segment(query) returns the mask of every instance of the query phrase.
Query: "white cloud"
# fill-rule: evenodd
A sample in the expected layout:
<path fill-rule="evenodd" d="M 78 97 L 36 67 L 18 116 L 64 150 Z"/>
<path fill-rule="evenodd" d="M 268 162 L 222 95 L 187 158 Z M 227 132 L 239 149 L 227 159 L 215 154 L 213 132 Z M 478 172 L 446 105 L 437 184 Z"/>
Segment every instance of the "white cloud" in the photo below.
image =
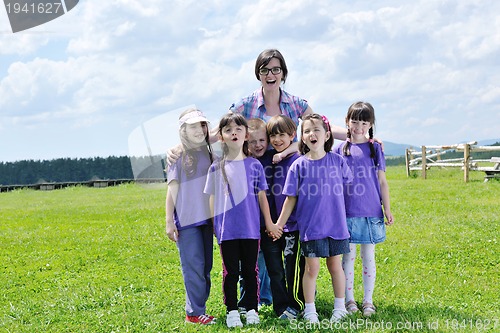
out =
<path fill-rule="evenodd" d="M 127 143 L 123 139 L 141 122 L 184 105 L 195 104 L 214 117 L 222 115 L 230 104 L 259 87 L 252 70 L 259 51 L 273 46 L 281 50 L 287 60 L 289 74 L 285 89 L 308 100 L 314 110 L 328 115 L 337 123 L 342 123 L 347 107 L 356 100 L 369 100 L 377 111 L 377 131 L 383 140 L 416 144 L 436 144 L 498 136 L 500 107 L 499 71 L 500 47 L 500 25 L 496 17 L 500 9 L 500 3 L 467 0 L 459 3 L 449 0 L 436 2 L 422 1 L 404 3 L 388 0 L 382 2 L 309 0 L 240 2 L 225 0 L 202 2 L 197 1 L 121 0 L 110 2 L 86 0 L 67 14 L 47 24 L 19 34 L 0 34 L 0 120 L 1 136 L 39 128 L 63 126 L 84 132 L 88 128 L 113 127 L 113 131 L 95 134 L 110 151 Z M 8 153 L 16 157 L 16 148 Z"/>

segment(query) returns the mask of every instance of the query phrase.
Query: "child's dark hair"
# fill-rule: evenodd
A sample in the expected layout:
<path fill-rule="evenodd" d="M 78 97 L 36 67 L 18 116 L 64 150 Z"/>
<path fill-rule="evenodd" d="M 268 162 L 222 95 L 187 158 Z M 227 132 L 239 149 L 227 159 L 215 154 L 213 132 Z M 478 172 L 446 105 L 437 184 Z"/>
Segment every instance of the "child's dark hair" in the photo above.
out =
<path fill-rule="evenodd" d="M 358 101 L 354 103 L 349 107 L 347 115 L 345 119 L 347 125 L 350 120 L 368 122 L 372 125 L 368 131 L 369 135 L 370 149 L 370 157 L 375 159 L 375 151 L 373 137 L 373 130 L 375 122 L 375 115 L 373 106 L 367 102 Z M 343 148 L 343 154 L 349 157 L 350 153 L 351 139 L 351 135 L 349 127 L 347 131 L 347 136 L 346 143 Z"/>
<path fill-rule="evenodd" d="M 234 122 L 236 125 L 245 127 L 248 134 L 248 125 L 247 121 L 244 116 L 238 113 L 232 113 L 228 113 L 220 120 L 218 132 L 221 137 L 223 128 Z M 222 143 L 222 156 L 219 163 L 225 183 L 228 184 L 228 180 L 227 175 L 225 171 L 225 162 L 227 157 L 228 151 L 227 145 L 224 143 Z M 243 152 L 245 156 L 249 156 L 248 145 L 248 141 L 245 141 L 242 148 Z"/>
<path fill-rule="evenodd" d="M 187 123 L 183 123 L 181 126 L 179 131 L 182 148 L 181 161 L 182 169 L 185 173 L 188 178 L 196 174 L 198 159 L 197 154 L 194 153 L 198 148 L 192 146 L 188 139 L 186 135 L 186 129 Z M 209 138 L 210 133 L 208 129 L 205 138 L 206 145 L 200 147 L 202 152 L 206 153 L 210 159 L 210 163 L 213 163 L 213 153 Z M 191 108 L 186 110 L 180 114 L 179 119 L 183 118 L 187 114 L 194 112 L 201 112 L 197 109 Z M 208 127 L 208 122 L 200 122 L 204 124 Z"/>
<path fill-rule="evenodd" d="M 325 152 L 331 151 L 334 141 L 333 134 L 331 131 L 330 125 L 328 120 L 326 117 L 316 113 L 312 113 L 307 115 L 302 118 L 301 135 L 301 139 L 299 142 L 299 151 L 303 156 L 310 151 L 309 147 L 302 141 L 304 124 L 307 121 L 315 121 L 313 120 L 320 121 L 326 133 L 330 132 L 330 136 L 326 142 L 325 141 L 324 148 Z"/>
<path fill-rule="evenodd" d="M 267 136 L 285 133 L 291 136 L 295 136 L 297 127 L 294 121 L 290 117 L 283 115 L 278 115 L 273 117 L 268 121 L 267 126 Z"/>

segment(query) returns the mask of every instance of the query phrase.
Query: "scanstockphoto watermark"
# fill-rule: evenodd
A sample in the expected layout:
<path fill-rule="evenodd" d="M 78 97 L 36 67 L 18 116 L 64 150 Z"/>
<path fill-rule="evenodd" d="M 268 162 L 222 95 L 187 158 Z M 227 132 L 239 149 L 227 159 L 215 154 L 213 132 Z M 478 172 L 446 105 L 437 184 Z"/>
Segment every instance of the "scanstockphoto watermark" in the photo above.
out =
<path fill-rule="evenodd" d="M 497 330 L 500 326 L 500 321 L 498 318 L 490 319 L 447 319 L 443 321 L 437 320 L 424 322 L 418 321 L 400 321 L 396 322 L 388 321 L 374 321 L 360 318 L 355 320 L 345 320 L 333 323 L 326 319 L 318 323 L 312 323 L 295 319 L 290 321 L 290 328 L 297 331 L 302 330 L 316 329 L 325 330 L 342 330 L 346 331 L 357 330 L 396 331 L 419 331 L 423 330 L 430 331 L 438 331 L 443 329 L 457 331 L 488 330 Z"/>
<path fill-rule="evenodd" d="M 315 329 L 318 330 L 342 330 L 346 331 L 357 330 L 398 331 L 398 330 L 405 331 L 420 331 L 424 329 L 429 330 L 437 330 L 439 327 L 438 322 L 428 322 L 430 323 L 403 321 L 399 322 L 383 321 L 373 321 L 366 319 L 360 319 L 353 320 L 344 320 L 340 322 L 332 322 L 327 319 L 322 320 L 318 323 L 313 323 L 294 319 L 290 321 L 290 329 L 299 331 Z"/>
<path fill-rule="evenodd" d="M 14 33 L 29 29 L 33 27 L 38 26 L 53 20 L 65 14 L 74 8 L 78 4 L 79 0 L 57 0 L 47 1 L 25 0 L 4 0 L 4 3 L 13 33 Z"/>

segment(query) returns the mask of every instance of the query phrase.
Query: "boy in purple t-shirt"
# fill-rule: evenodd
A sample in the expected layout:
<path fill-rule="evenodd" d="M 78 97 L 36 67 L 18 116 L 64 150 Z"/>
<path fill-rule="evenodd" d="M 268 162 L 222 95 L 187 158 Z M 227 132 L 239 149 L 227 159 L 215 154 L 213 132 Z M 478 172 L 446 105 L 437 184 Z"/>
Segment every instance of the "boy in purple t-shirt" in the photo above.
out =
<path fill-rule="evenodd" d="M 262 237 L 261 246 L 265 251 L 269 270 L 273 272 L 272 285 L 273 295 L 275 299 L 274 310 L 280 318 L 288 320 L 295 319 L 304 308 L 304 297 L 302 283 L 305 264 L 305 260 L 301 253 L 299 231 L 294 210 L 283 228 L 283 237 L 275 241 L 268 237 Z M 271 151 L 275 162 L 270 166 L 272 170 L 272 178 L 269 184 L 273 202 L 271 206 L 275 207 L 277 217 L 281 213 L 286 196 L 282 192 L 285 186 L 285 182 L 288 171 L 293 162 L 301 156 L 296 152 L 287 156 L 281 156 L 292 144 L 296 135 L 296 126 L 293 120 L 283 114 L 271 118 L 267 124 L 267 132 L 269 136 L 270 144 L 274 147 Z"/>

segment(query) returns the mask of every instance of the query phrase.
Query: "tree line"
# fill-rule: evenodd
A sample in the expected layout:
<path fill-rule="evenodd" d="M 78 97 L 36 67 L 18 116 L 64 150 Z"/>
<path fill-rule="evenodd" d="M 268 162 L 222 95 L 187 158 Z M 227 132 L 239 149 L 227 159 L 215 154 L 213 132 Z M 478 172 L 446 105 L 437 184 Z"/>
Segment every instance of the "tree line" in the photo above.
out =
<path fill-rule="evenodd" d="M 146 157 L 110 156 L 111 157 L 75 158 L 62 158 L 50 160 L 25 160 L 13 162 L 0 162 L 0 185 L 25 185 L 42 183 L 63 182 L 85 182 L 97 179 L 109 180 L 128 179 L 134 179 L 134 173 L 132 165 L 134 165 L 136 174 L 135 179 L 141 178 L 145 179 L 149 178 L 160 179 L 165 177 L 163 170 L 165 166 L 164 162 L 161 156 Z M 473 152 L 471 156 L 475 159 L 488 159 L 494 156 L 498 156 L 498 152 Z M 386 165 L 405 165 L 405 160 L 404 156 L 386 159 Z M 441 156 L 442 159 L 457 158 L 463 157 L 463 152 L 449 152 Z M 500 143 L 496 143 L 492 145 L 497 147 Z"/>
<path fill-rule="evenodd" d="M 134 179 L 131 163 L 131 159 L 127 156 L 112 156 L 104 158 L 102 157 L 84 158 L 61 158 L 50 160 L 25 160 L 13 162 L 0 162 L 0 185 L 24 185 L 48 182 L 84 182 L 95 179 Z"/>

